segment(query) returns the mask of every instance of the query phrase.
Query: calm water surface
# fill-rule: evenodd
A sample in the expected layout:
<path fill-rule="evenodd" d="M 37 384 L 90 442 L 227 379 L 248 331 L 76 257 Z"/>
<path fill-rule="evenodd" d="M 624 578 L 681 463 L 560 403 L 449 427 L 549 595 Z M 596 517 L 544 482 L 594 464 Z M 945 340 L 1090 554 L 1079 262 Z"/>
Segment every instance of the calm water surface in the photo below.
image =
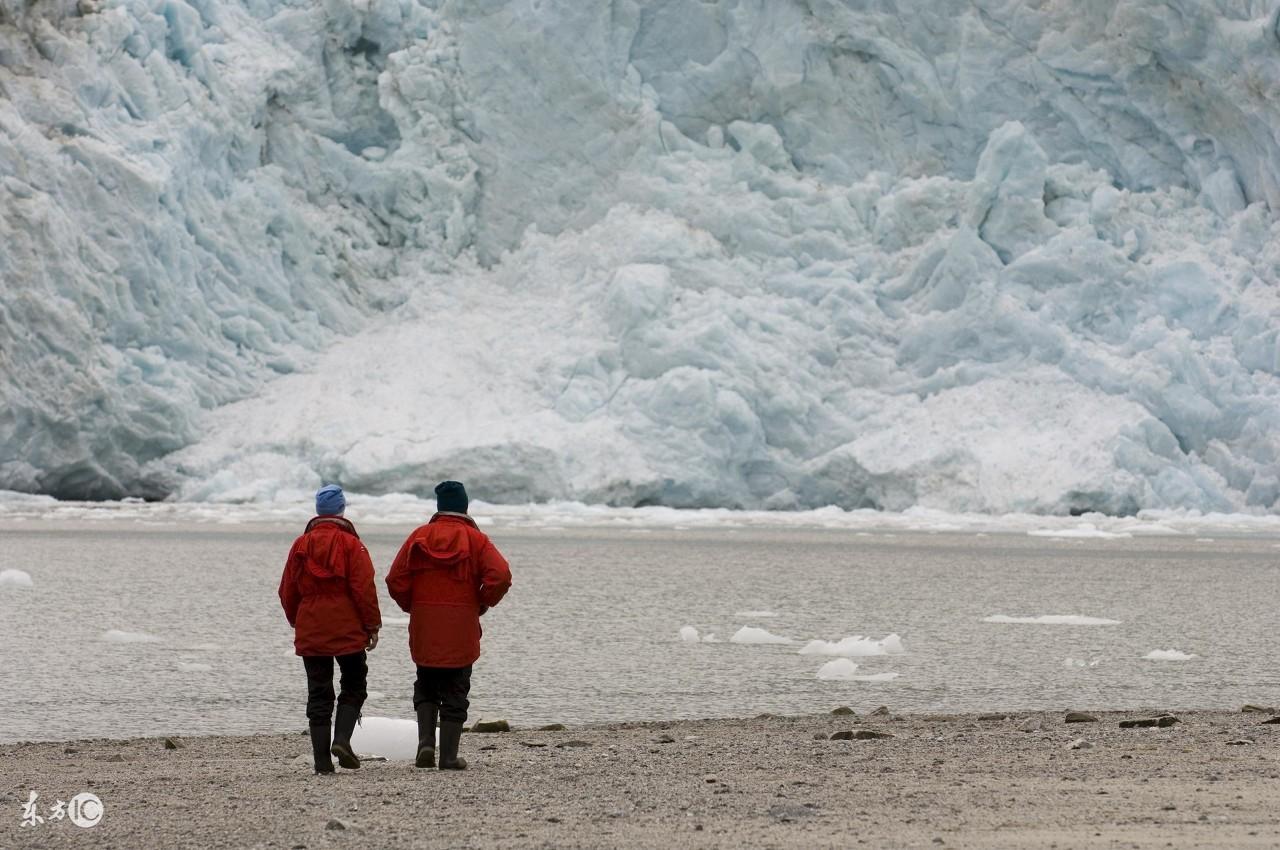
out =
<path fill-rule="evenodd" d="M 884 703 L 899 711 L 1237 707 L 1246 702 L 1280 703 L 1280 650 L 1275 636 L 1280 599 L 1280 544 L 1274 538 L 1049 540 L 1018 535 L 878 534 L 811 530 L 498 530 L 493 538 L 511 561 L 516 584 L 505 602 L 485 617 L 484 653 L 474 677 L 472 716 L 501 717 L 523 724 L 817 712 L 845 703 L 863 711 Z M 284 556 L 298 528 L 279 526 L 153 525 L 18 523 L 0 524 L 0 567 L 30 572 L 33 588 L 0 587 L 0 741 L 295 730 L 304 727 L 305 679 L 275 594 Z M 888 682 L 819 681 L 815 672 L 828 658 L 799 655 L 797 646 L 737 645 L 726 640 L 745 624 L 800 640 L 899 633 L 907 651 L 900 655 L 857 659 L 860 674 L 900 673 Z M 403 624 L 388 624 L 370 662 L 368 715 L 411 717 L 412 671 Z M 361 528 L 377 567 L 384 618 L 402 617 L 380 582 L 408 528 Z M 992 615 L 1078 614 L 1121 621 L 1109 626 L 1001 625 L 981 622 Z M 1141 657 L 1154 649 L 1177 649 L 1200 656 L 1185 662 L 1149 662 Z M 716 634 L 723 642 L 687 644 L 677 638 L 684 624 Z M 116 643 L 102 638 L 109 629 L 150 634 L 156 643 Z M 774 612 L 774 617 L 737 617 L 748 610 Z M 1096 665 L 1068 668 L 1066 658 Z"/>

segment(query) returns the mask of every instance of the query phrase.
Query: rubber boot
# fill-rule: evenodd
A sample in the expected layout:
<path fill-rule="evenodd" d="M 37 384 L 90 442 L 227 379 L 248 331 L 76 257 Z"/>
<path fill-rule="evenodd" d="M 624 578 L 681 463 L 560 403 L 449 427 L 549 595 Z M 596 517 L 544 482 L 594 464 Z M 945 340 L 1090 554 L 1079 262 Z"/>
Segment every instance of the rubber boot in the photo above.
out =
<path fill-rule="evenodd" d="M 457 755 L 464 724 L 454 721 L 440 721 L 440 751 L 439 770 L 465 770 L 467 766 L 466 761 Z"/>
<path fill-rule="evenodd" d="M 423 704 L 417 707 L 418 739 L 418 746 L 416 758 L 416 768 L 431 768 L 435 767 L 436 726 L 438 713 L 438 706 L 434 704 Z"/>
<path fill-rule="evenodd" d="M 332 774 L 336 772 L 330 756 L 330 729 L 327 723 L 322 725 L 310 725 L 310 734 L 313 750 L 314 765 L 316 774 Z"/>
<path fill-rule="evenodd" d="M 331 753 L 338 758 L 338 765 L 348 769 L 358 769 L 361 765 L 351 746 L 350 740 L 355 728 L 360 712 L 357 707 L 345 704 L 338 704 L 336 712 L 333 741 Z"/>

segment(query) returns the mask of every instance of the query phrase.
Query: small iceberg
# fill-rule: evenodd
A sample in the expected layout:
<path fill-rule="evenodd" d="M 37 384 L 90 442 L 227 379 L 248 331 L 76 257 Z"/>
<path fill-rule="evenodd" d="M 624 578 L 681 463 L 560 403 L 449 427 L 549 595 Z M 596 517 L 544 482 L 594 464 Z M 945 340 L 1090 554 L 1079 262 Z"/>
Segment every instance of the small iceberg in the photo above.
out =
<path fill-rule="evenodd" d="M 837 642 L 818 640 L 811 641 L 798 651 L 803 655 L 818 655 L 854 657 L 880 656 L 905 652 L 900 636 L 895 633 L 891 633 L 881 640 L 857 635 L 847 637 Z"/>
<path fill-rule="evenodd" d="M 730 643 L 756 645 L 792 645 L 796 642 L 791 638 L 773 634 L 762 628 L 743 626 L 730 639 Z"/>

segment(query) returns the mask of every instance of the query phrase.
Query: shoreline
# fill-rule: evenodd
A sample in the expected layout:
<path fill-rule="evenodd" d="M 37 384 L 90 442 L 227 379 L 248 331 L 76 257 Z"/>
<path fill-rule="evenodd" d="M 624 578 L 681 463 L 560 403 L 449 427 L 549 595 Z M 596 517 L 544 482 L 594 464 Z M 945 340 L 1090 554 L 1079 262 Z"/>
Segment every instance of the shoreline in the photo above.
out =
<path fill-rule="evenodd" d="M 0 744 L 5 771 L 0 846 L 191 847 L 672 847 L 1040 847 L 1191 846 L 1275 847 L 1280 841 L 1280 726 L 1270 712 L 1173 711 L 1179 722 L 1156 728 L 1119 728 L 1122 720 L 1157 717 L 1161 712 L 1091 712 L 1096 721 L 1066 723 L 1064 712 L 762 716 L 758 718 L 627 722 L 464 736 L 461 750 L 472 768 L 460 774 L 415 769 L 408 761 L 367 761 L 362 769 L 324 778 L 311 775 L 308 739 L 299 734 L 175 738 L 178 749 L 166 749 L 163 737 Z M 98 795 L 106 812 L 97 827 L 79 828 L 68 820 L 21 826 L 22 809 L 32 791 L 38 792 L 37 812 L 83 791 Z"/>

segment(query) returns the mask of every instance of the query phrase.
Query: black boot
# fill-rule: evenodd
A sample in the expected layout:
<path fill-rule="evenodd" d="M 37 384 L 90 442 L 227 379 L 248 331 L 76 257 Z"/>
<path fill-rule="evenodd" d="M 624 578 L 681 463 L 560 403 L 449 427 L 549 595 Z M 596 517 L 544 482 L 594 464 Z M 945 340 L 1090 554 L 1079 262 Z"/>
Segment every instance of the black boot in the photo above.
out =
<path fill-rule="evenodd" d="M 450 721 L 441 721 L 440 726 L 440 751 L 439 770 L 465 770 L 467 766 L 466 761 L 457 755 L 463 727 L 462 722 Z"/>
<path fill-rule="evenodd" d="M 336 771 L 330 756 L 330 729 L 327 723 L 323 725 L 310 725 L 310 734 L 313 750 L 314 765 L 316 774 L 332 774 Z"/>
<path fill-rule="evenodd" d="M 435 767 L 436 726 L 438 713 L 438 705 L 425 703 L 417 706 L 418 740 L 418 746 L 416 758 L 416 768 L 430 768 Z"/>
<path fill-rule="evenodd" d="M 350 740 L 355 728 L 360 712 L 357 707 L 345 704 L 338 704 L 336 713 L 333 742 L 331 751 L 333 755 L 337 757 L 339 765 L 348 769 L 358 769 L 361 765 L 351 746 Z"/>

